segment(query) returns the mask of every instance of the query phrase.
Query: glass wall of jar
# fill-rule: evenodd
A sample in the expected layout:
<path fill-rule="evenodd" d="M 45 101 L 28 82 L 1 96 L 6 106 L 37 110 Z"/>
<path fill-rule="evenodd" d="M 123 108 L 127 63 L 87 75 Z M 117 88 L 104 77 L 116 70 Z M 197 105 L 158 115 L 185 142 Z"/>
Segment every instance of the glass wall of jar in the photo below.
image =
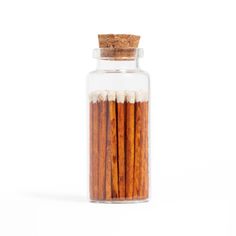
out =
<path fill-rule="evenodd" d="M 149 127 L 148 123 L 149 115 L 149 78 L 148 74 L 140 69 L 139 64 L 139 59 L 143 54 L 143 50 L 138 48 L 101 48 L 94 50 L 94 56 L 97 60 L 97 68 L 88 75 L 89 116 L 89 141 L 90 163 L 90 197 L 91 201 L 100 202 L 127 202 L 134 201 L 136 202 L 148 200 L 149 194 L 149 150 L 148 133 Z"/>

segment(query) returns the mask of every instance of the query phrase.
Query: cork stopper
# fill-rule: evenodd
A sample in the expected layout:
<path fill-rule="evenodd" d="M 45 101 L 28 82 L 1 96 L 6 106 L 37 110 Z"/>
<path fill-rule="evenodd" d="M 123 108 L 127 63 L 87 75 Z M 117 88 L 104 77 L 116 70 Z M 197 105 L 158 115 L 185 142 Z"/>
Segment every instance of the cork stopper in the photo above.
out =
<path fill-rule="evenodd" d="M 99 47 L 102 48 L 137 48 L 139 43 L 140 37 L 141 36 L 126 34 L 100 34 L 98 35 L 99 43 Z"/>
<path fill-rule="evenodd" d="M 139 45 L 140 36 L 128 34 L 99 34 L 98 37 L 99 43 L 99 47 L 101 50 L 101 56 L 108 59 L 121 60 L 131 60 L 135 58 L 137 53 L 138 43 Z"/>

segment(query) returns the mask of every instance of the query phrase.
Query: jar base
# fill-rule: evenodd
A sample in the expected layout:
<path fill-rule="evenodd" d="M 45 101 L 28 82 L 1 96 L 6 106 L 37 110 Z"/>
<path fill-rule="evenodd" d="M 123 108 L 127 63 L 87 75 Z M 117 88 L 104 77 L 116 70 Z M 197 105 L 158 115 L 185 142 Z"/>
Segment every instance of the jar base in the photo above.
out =
<path fill-rule="evenodd" d="M 90 198 L 90 202 L 92 203 L 96 203 L 111 204 L 128 204 L 141 203 L 145 203 L 149 201 L 148 197 L 147 199 L 133 200 L 108 200 L 110 201 L 106 200 L 91 200 Z"/>

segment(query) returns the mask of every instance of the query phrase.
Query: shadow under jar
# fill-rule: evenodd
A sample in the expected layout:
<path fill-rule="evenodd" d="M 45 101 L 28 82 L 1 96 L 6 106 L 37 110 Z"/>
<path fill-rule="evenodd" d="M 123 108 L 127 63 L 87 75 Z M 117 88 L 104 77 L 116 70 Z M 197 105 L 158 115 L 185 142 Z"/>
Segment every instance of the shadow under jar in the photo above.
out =
<path fill-rule="evenodd" d="M 90 200 L 96 202 L 126 203 L 127 202 L 140 202 L 148 200 L 149 194 L 148 138 L 149 88 L 149 79 L 148 74 L 139 68 L 138 60 L 143 54 L 142 49 L 136 48 L 100 48 L 94 50 L 94 56 L 97 60 L 97 67 L 95 71 L 91 72 L 88 76 L 89 114 L 90 121 L 89 125 L 90 177 Z"/>

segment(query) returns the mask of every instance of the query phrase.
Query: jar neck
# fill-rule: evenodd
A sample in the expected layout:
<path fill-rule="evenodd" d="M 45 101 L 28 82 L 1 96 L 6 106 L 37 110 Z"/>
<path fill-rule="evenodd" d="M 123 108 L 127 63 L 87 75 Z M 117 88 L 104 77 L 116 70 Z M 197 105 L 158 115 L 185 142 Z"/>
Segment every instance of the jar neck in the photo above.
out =
<path fill-rule="evenodd" d="M 139 69 L 139 65 L 137 57 L 136 59 L 132 60 L 106 60 L 98 59 L 97 62 L 97 70 L 117 71 L 137 70 Z"/>

